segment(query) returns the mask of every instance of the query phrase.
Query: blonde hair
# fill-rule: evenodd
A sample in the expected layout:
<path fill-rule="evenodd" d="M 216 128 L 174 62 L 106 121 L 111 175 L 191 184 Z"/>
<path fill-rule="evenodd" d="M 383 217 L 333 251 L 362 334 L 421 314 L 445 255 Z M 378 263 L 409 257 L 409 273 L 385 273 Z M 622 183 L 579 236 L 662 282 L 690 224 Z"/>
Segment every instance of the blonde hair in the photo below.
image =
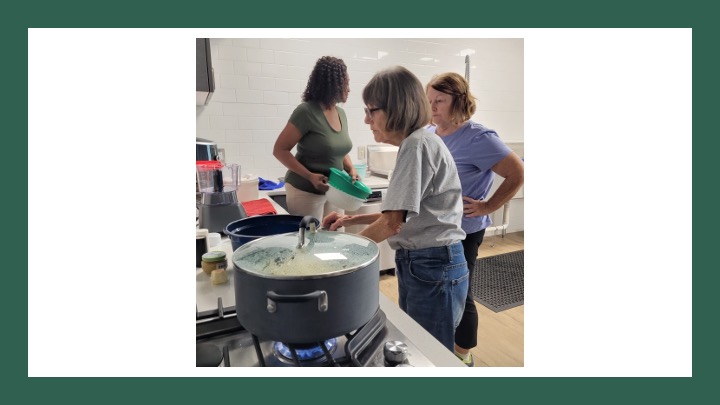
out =
<path fill-rule="evenodd" d="M 453 123 L 459 124 L 470 119 L 475 112 L 477 107 L 475 97 L 471 94 L 468 82 L 459 74 L 453 72 L 449 72 L 434 76 L 427 85 L 426 90 L 431 87 L 437 91 L 453 96 L 453 100 L 450 109 L 450 118 Z"/>
<path fill-rule="evenodd" d="M 431 115 L 430 105 L 422 85 L 418 78 L 407 69 L 401 66 L 396 66 L 376 73 L 363 90 L 362 96 L 365 104 L 380 107 L 384 110 L 387 118 L 386 130 L 400 132 L 404 134 L 409 134 L 423 127 L 430 121 Z"/>

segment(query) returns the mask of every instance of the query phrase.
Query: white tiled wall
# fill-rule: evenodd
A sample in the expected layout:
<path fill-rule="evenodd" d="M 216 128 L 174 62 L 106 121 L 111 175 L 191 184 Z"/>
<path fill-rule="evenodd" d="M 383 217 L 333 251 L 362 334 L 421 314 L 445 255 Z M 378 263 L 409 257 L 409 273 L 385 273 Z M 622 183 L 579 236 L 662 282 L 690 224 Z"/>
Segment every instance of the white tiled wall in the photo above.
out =
<path fill-rule="evenodd" d="M 470 85 L 478 103 L 478 109 L 473 119 L 497 131 L 504 141 L 524 141 L 523 100 L 524 85 L 523 38 L 498 39 L 456 38 L 432 39 L 306 39 L 212 38 L 211 52 L 216 84 L 216 89 L 208 105 L 197 107 L 197 137 L 213 140 L 225 150 L 226 162 L 240 163 L 243 172 L 274 180 L 284 175 L 286 170 L 272 155 L 273 144 L 293 110 L 300 102 L 309 75 L 317 59 L 325 54 L 342 58 L 347 65 L 350 78 L 350 93 L 347 103 L 341 105 L 347 112 L 350 136 L 355 146 L 351 157 L 357 161 L 357 148 L 376 142 L 364 121 L 362 89 L 375 72 L 394 65 L 403 65 L 417 75 L 424 85 L 435 74 L 450 71 L 465 75 L 465 55 L 470 54 Z M 522 225 L 522 209 L 513 211 Z"/>

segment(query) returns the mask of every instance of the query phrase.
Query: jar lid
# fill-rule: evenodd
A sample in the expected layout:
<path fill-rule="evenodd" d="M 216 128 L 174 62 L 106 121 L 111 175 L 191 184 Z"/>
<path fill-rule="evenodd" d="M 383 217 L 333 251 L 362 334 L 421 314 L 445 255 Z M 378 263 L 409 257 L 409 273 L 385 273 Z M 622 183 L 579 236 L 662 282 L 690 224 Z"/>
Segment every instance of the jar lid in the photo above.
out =
<path fill-rule="evenodd" d="M 219 262 L 225 260 L 227 254 L 223 251 L 209 251 L 211 252 L 204 253 L 202 256 L 202 260 L 206 262 Z"/>

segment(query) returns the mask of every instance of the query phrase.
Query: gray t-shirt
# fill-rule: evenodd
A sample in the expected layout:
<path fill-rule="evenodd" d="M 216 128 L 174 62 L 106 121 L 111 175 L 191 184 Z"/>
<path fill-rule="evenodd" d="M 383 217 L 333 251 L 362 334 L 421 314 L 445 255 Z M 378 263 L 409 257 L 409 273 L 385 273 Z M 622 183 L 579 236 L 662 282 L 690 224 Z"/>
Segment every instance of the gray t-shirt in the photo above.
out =
<path fill-rule="evenodd" d="M 400 145 L 395 166 L 381 210 L 407 210 L 406 221 L 399 234 L 387 239 L 391 249 L 418 249 L 448 245 L 464 239 L 466 235 L 461 226 L 463 211 L 461 185 L 453 158 L 441 138 L 423 128 L 411 133 Z"/>

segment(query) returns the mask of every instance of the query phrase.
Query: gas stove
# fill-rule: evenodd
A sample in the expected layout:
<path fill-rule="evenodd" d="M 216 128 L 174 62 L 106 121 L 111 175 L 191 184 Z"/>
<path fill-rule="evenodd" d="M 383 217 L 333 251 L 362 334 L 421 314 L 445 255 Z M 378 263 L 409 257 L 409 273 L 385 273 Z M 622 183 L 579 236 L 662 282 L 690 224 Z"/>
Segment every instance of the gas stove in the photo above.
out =
<path fill-rule="evenodd" d="M 202 269 L 196 268 L 196 350 L 210 360 L 203 366 L 250 367 L 294 367 L 298 366 L 383 367 L 397 366 L 430 367 L 458 367 L 467 368 L 455 355 L 441 344 L 386 296 L 379 294 L 379 310 L 368 323 L 345 336 L 328 337 L 327 341 L 311 345 L 294 345 L 283 342 L 264 341 L 254 336 L 240 324 L 235 312 L 234 271 L 228 271 L 228 283 L 212 285 Z M 227 239 L 220 244 L 227 255 L 232 256 L 231 242 Z M 325 351 L 329 352 L 331 361 Z"/>
<path fill-rule="evenodd" d="M 323 342 L 297 345 L 281 342 L 261 340 L 243 328 L 232 307 L 215 314 L 197 314 L 196 321 L 197 366 L 224 367 L 411 367 L 431 367 L 436 366 L 389 320 L 380 308 L 370 321 L 357 330 L 343 336 L 328 339 Z"/>

